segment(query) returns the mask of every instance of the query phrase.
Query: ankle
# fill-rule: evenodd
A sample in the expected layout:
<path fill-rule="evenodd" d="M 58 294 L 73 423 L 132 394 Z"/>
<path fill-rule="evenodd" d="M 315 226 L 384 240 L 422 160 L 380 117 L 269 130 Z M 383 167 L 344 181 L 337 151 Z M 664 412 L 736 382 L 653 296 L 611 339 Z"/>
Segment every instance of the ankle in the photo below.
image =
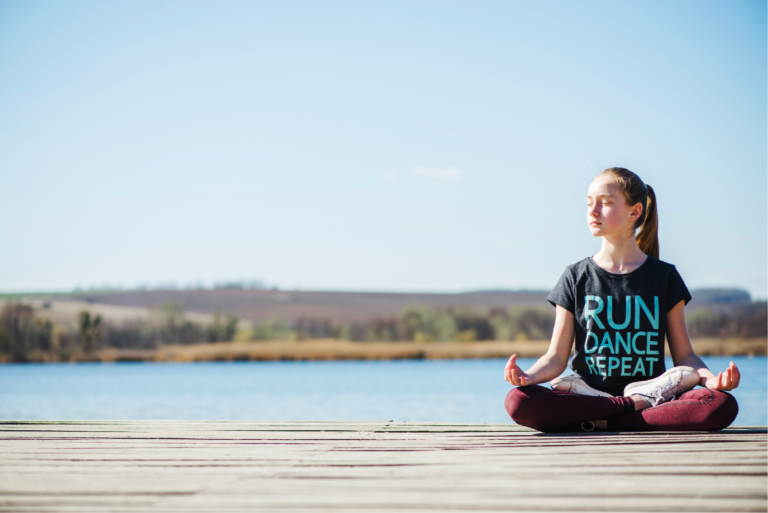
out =
<path fill-rule="evenodd" d="M 648 407 L 647 403 L 643 397 L 639 395 L 632 395 L 631 397 L 633 400 L 635 404 L 635 411 L 639 411 L 644 409 Z"/>

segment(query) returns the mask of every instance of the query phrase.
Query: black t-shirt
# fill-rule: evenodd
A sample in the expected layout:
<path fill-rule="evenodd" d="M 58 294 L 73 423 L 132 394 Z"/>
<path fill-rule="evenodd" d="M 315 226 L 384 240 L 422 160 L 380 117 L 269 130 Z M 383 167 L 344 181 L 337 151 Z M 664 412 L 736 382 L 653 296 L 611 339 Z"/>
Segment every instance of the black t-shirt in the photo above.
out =
<path fill-rule="evenodd" d="M 624 387 L 629 383 L 650 379 L 665 372 L 665 359 L 666 313 L 683 300 L 687 303 L 692 298 L 685 284 L 674 266 L 649 256 L 642 265 L 630 273 L 615 274 L 602 269 L 589 257 L 566 268 L 547 300 L 554 305 L 559 305 L 575 315 L 575 351 L 569 366 L 590 386 L 615 396 L 622 396 Z"/>

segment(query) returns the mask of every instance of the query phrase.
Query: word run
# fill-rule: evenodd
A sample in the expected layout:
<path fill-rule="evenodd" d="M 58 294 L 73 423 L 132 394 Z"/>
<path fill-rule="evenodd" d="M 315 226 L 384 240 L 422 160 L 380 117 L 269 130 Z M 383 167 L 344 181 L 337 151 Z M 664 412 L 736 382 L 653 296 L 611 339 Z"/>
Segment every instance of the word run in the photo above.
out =
<path fill-rule="evenodd" d="M 659 361 L 659 305 L 658 296 L 653 296 L 653 315 L 641 296 L 634 296 L 634 303 L 631 296 L 626 296 L 624 320 L 620 323 L 614 321 L 613 298 L 608 296 L 605 303 L 601 297 L 586 295 L 584 313 L 588 331 L 584 346 L 585 360 L 591 374 L 606 376 L 618 375 L 623 376 L 652 376 L 654 364 Z M 655 331 L 639 331 L 642 314 L 648 319 L 650 325 Z M 606 322 L 613 332 L 609 331 L 599 316 L 607 305 Z M 634 331 L 621 331 L 629 327 L 634 317 Z M 603 331 L 602 339 L 595 331 Z"/>

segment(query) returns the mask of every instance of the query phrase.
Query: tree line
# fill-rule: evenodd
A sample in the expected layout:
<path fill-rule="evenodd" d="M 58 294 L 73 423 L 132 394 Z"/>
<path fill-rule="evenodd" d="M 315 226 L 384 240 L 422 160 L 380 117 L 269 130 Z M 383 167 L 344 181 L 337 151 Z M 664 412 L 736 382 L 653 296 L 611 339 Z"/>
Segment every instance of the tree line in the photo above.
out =
<path fill-rule="evenodd" d="M 43 315 L 37 317 L 32 306 L 21 303 L 8 303 L 0 313 L 0 360 L 16 362 L 57 360 L 66 361 L 78 354 L 87 354 L 104 348 L 127 349 L 155 349 L 161 345 L 248 341 L 338 339 L 360 342 L 371 341 L 468 342 L 487 340 L 538 340 L 550 338 L 554 324 L 554 309 L 550 307 L 513 306 L 480 310 L 463 307 L 441 308 L 414 306 L 403 310 L 399 316 L 374 318 L 364 322 L 341 323 L 329 318 L 299 318 L 292 322 L 279 319 L 269 319 L 254 323 L 249 329 L 238 331 L 239 318 L 228 314 L 217 314 L 209 324 L 190 321 L 179 304 L 169 303 L 156 310 L 149 319 L 112 323 L 87 311 L 80 312 L 76 325 L 66 326 L 55 325 Z M 736 308 L 722 309 L 695 309 L 687 312 L 687 323 L 692 338 L 765 338 L 768 334 L 768 308 L 765 301 L 747 303 Z"/>
<path fill-rule="evenodd" d="M 198 323 L 187 319 L 181 306 L 175 303 L 168 303 L 154 312 L 150 319 L 137 319 L 121 323 L 105 322 L 100 315 L 85 311 L 80 312 L 75 325 L 56 325 L 42 316 L 38 319 L 32 306 L 21 303 L 5 304 L 0 313 L 0 360 L 16 362 L 37 361 L 67 361 L 77 354 L 88 354 L 104 348 L 125 349 L 155 349 L 161 345 L 172 344 L 188 344 L 226 342 L 233 340 L 237 331 L 239 318 L 228 314 L 216 314 L 211 323 Z"/>
<path fill-rule="evenodd" d="M 438 308 L 427 306 L 415 306 L 404 309 L 399 316 L 374 318 L 363 322 L 343 323 L 327 318 L 315 318 L 301 317 L 290 323 L 280 319 L 268 319 L 254 324 L 248 337 L 252 340 L 284 340 L 339 339 L 362 342 L 366 341 L 469 342 L 483 340 L 523 340 L 549 338 L 554 324 L 554 309 L 545 307 L 522 307 L 494 308 L 483 311 L 464 307 Z"/>

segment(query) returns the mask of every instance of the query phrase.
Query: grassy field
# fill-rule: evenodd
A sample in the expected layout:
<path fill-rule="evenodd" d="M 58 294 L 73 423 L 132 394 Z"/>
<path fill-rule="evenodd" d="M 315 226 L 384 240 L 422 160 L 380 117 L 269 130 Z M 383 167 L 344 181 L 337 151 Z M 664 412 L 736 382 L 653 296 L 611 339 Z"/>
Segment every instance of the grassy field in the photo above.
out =
<path fill-rule="evenodd" d="M 371 342 L 360 343 L 341 340 L 312 340 L 304 341 L 238 342 L 164 346 L 155 350 L 129 350 L 103 349 L 90 355 L 74 354 L 71 361 L 95 361 L 108 362 L 131 361 L 160 362 L 232 361 L 350 360 L 435 359 L 505 358 L 515 353 L 522 357 L 539 357 L 546 352 L 550 341 L 490 341 L 466 343 Z M 768 347 L 766 339 L 699 339 L 692 342 L 698 355 L 766 355 Z"/>
<path fill-rule="evenodd" d="M 362 322 L 376 318 L 397 317 L 407 308 L 419 305 L 440 309 L 463 307 L 479 310 L 517 306 L 552 308 L 546 300 L 548 290 L 492 290 L 457 293 L 421 293 L 267 290 L 227 288 L 213 289 L 94 291 L 48 294 L 0 294 L 0 301 L 47 300 L 70 301 L 89 304 L 92 309 L 102 304 L 114 307 L 128 307 L 124 313 L 136 312 L 140 309 L 156 309 L 167 303 L 176 303 L 186 311 L 199 314 L 230 313 L 249 323 L 277 317 L 291 323 L 300 318 L 329 318 L 341 323 Z M 693 309 L 705 307 L 729 308 L 751 302 L 747 292 L 730 289 L 702 289 L 691 291 L 694 298 L 688 308 Z"/>
<path fill-rule="evenodd" d="M 231 313 L 241 319 L 252 322 L 275 318 L 291 322 L 301 318 L 328 318 L 341 323 L 362 322 L 375 318 L 396 317 L 406 308 L 416 305 L 428 305 L 435 308 L 464 307 L 482 309 L 515 305 L 536 305 L 550 307 L 546 300 L 547 291 L 487 291 L 460 293 L 406 293 L 263 290 L 219 289 L 201 290 L 166 290 L 103 292 L 95 294 L 85 293 L 72 294 L 69 300 L 84 302 L 94 305 L 156 309 L 167 303 L 178 303 L 185 311 L 203 314 L 212 314 L 218 311 Z"/>

